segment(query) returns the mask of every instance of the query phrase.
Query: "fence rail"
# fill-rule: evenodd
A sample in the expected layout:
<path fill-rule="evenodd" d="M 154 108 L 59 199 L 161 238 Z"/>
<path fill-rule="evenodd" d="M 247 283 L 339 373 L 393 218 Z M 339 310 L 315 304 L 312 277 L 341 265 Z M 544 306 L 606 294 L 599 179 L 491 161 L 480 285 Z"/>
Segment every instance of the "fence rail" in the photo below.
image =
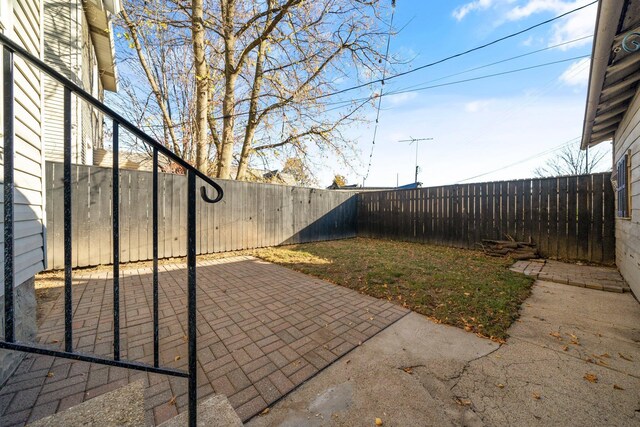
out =
<path fill-rule="evenodd" d="M 356 237 L 356 194 L 268 184 L 218 180 L 225 193 L 224 199 L 213 206 L 199 199 L 195 205 L 198 214 L 196 252 L 202 254 L 297 243 Z M 73 249 L 72 267 L 79 267 L 113 263 L 112 229 L 112 169 L 103 167 L 72 165 Z M 120 174 L 120 262 L 153 260 L 152 246 L 152 172 L 121 169 Z M 158 258 L 186 257 L 187 176 L 161 173 L 158 176 Z M 63 167 L 62 163 L 46 162 L 47 253 L 48 268 L 55 269 L 64 267 L 63 226 Z"/>
<path fill-rule="evenodd" d="M 408 190 L 359 193 L 358 198 L 358 236 L 388 238 L 476 249 L 483 239 L 503 239 L 511 237 L 519 241 L 531 241 L 537 244 L 540 254 L 544 257 L 612 264 L 615 260 L 614 213 L 614 196 L 609 172 L 589 175 L 466 184 Z"/>

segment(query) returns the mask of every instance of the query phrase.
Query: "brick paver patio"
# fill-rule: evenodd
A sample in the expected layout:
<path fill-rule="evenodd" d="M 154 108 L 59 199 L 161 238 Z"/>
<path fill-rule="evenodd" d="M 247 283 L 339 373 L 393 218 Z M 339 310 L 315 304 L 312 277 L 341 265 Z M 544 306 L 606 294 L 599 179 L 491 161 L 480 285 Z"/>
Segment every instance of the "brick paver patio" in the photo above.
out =
<path fill-rule="evenodd" d="M 203 399 L 214 392 L 225 394 L 242 419 L 247 420 L 356 346 L 407 314 L 407 309 L 250 257 L 236 257 L 198 263 L 198 326 L 199 398 Z M 158 424 L 187 409 L 187 380 L 130 370 L 29 354 L 0 391 L 0 426 L 22 425 L 64 409 L 138 379 L 145 380 L 145 411 L 148 425 Z M 108 272 L 74 275 L 74 345 L 79 351 L 109 356 L 113 346 L 112 281 Z M 151 268 L 123 271 L 121 283 L 121 329 L 123 358 L 151 363 L 153 359 Z M 186 270 L 184 265 L 160 266 L 160 362 L 165 366 L 187 369 L 186 320 Z M 51 346 L 63 346 L 63 298 L 61 293 L 42 323 L 37 340 Z"/>
<path fill-rule="evenodd" d="M 552 260 L 544 260 L 537 259 L 533 260 L 528 260 L 518 261 L 512 266 L 512 270 L 533 276 L 540 280 L 605 291 L 622 293 L 631 291 L 629 287 L 615 267 L 604 266 L 586 265 L 572 263 L 568 263 Z"/>

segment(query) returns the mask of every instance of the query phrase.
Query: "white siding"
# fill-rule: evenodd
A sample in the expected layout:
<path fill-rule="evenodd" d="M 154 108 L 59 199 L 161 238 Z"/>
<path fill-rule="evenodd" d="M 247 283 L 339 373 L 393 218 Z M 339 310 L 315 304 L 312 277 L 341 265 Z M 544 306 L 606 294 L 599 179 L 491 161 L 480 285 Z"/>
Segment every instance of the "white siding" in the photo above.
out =
<path fill-rule="evenodd" d="M 85 16 L 81 0 L 44 0 L 44 57 L 46 62 L 94 96 L 101 97 L 98 85 L 94 78 L 97 73 L 97 63 L 88 23 Z M 92 164 L 92 147 L 102 147 L 100 139 L 102 121 L 98 119 L 92 109 L 87 103 L 72 96 L 72 162 L 80 164 Z M 63 86 L 51 79 L 45 77 L 45 116 L 46 124 L 44 136 L 46 159 L 54 161 L 63 161 Z"/>
<path fill-rule="evenodd" d="M 628 190 L 631 196 L 630 219 L 616 218 L 616 263 L 621 273 L 630 286 L 635 295 L 640 298 L 640 91 L 637 92 L 620 125 L 614 139 L 614 168 L 620 158 L 626 153 L 630 152 L 629 160 L 631 171 L 631 178 L 628 183 Z"/>
<path fill-rule="evenodd" d="M 14 176 L 16 187 L 14 214 L 15 222 L 15 253 L 16 285 L 23 282 L 44 268 L 43 207 L 42 112 L 42 75 L 35 68 L 16 56 L 14 76 L 15 80 L 14 90 L 15 108 L 15 139 Z M 42 11 L 40 0 L 12 0 L 10 4 L 10 9 L 2 11 L 5 23 L 11 21 L 5 30 L 5 34 L 36 56 L 42 57 Z M 0 250 L 4 249 L 3 233 L 0 233 Z M 5 201 L 0 196 L 0 205 Z M 0 287 L 1 295 L 4 287 Z"/>

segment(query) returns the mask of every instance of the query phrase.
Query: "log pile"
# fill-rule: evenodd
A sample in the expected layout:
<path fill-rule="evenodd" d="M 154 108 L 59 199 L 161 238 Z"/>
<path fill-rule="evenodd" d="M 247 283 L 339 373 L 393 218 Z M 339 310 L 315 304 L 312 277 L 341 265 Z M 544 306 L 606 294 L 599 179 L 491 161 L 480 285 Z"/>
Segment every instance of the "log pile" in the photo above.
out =
<path fill-rule="evenodd" d="M 498 257 L 501 256 L 508 256 L 516 260 L 521 260 L 535 258 L 539 258 L 536 244 L 525 242 L 519 242 L 508 240 L 504 241 L 483 239 L 481 245 L 484 252 L 489 255 Z"/>

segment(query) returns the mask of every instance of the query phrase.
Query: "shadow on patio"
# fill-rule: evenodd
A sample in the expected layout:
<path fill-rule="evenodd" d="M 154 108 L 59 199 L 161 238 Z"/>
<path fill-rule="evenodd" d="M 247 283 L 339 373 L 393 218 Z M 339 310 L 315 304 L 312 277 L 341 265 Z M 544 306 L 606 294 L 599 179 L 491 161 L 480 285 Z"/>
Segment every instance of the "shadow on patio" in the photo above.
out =
<path fill-rule="evenodd" d="M 264 409 L 338 358 L 408 313 L 407 309 L 250 257 L 198 262 L 198 395 L 200 401 L 215 392 L 226 395 L 242 420 L 247 420 Z M 0 424 L 6 426 L 21 425 L 62 410 L 142 378 L 145 383 L 145 408 L 147 424 L 158 424 L 187 409 L 187 380 L 143 372 L 30 354 L 0 391 Z M 105 272 L 84 273 L 74 273 L 74 347 L 77 351 L 110 357 L 113 348 L 112 275 Z M 152 268 L 122 271 L 121 290 L 121 345 L 123 359 L 153 363 Z M 185 370 L 187 363 L 186 309 L 186 269 L 184 265 L 166 265 L 159 268 L 160 364 Z M 61 293 L 43 317 L 38 336 L 39 343 L 62 347 L 64 335 L 64 299 Z"/>

